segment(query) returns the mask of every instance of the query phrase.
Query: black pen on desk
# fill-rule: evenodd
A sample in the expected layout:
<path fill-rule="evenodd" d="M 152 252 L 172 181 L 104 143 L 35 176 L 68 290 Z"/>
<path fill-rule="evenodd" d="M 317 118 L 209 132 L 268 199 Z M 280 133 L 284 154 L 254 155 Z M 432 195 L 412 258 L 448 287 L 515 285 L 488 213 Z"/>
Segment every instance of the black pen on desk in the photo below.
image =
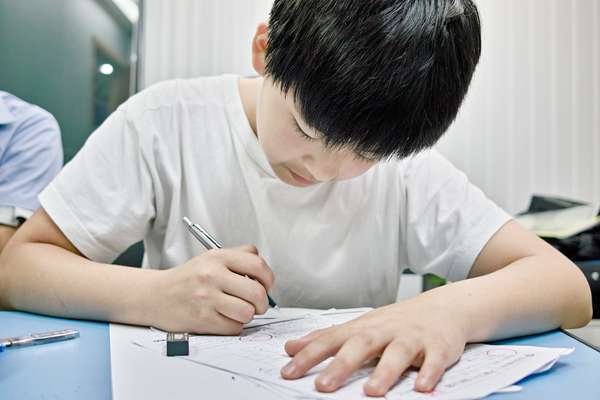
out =
<path fill-rule="evenodd" d="M 184 216 L 183 220 L 191 234 L 208 250 L 218 248 L 222 248 L 222 245 L 215 239 L 205 230 L 200 226 L 194 223 L 188 218 Z M 268 302 L 270 306 L 278 310 L 279 308 L 274 300 L 267 293 Z"/>

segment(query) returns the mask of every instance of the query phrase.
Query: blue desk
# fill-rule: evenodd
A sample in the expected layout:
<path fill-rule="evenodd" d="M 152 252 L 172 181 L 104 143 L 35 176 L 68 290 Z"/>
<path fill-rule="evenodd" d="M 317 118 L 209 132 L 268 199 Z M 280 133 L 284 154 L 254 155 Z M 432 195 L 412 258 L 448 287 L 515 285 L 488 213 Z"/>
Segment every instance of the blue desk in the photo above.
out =
<path fill-rule="evenodd" d="M 78 339 L 40 346 L 5 351 L 0 354 L 0 399 L 25 399 L 42 398 L 66 400 L 71 399 L 111 399 L 110 346 L 108 324 L 104 323 L 60 319 L 18 312 L 0 312 L 0 337 L 13 336 L 34 332 L 72 328 L 80 330 L 82 336 Z M 532 345 L 556 347 L 575 347 L 575 352 L 571 355 L 563 358 L 548 372 L 527 378 L 520 383 L 525 389 L 520 393 L 492 395 L 489 399 L 499 400 L 542 399 L 600 399 L 600 353 L 560 331 L 555 331 L 544 334 L 498 342 L 498 344 Z"/>
<path fill-rule="evenodd" d="M 31 333 L 72 328 L 80 331 L 80 338 L 37 346 L 17 349 L 6 349 L 0 356 L 0 400 L 24 399 L 112 399 L 112 392 L 110 362 L 110 345 L 108 324 L 104 323 L 62 319 L 18 312 L 0 312 L 0 337 L 20 336 Z"/>

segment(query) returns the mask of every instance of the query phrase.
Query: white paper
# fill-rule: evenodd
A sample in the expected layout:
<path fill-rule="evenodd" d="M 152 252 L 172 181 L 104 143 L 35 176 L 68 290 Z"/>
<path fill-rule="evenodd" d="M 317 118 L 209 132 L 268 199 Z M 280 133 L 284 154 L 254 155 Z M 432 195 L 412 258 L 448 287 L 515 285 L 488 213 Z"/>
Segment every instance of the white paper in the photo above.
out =
<path fill-rule="evenodd" d="M 114 400 L 134 400 L 195 399 L 253 399 L 270 400 L 293 399 L 289 392 L 258 381 L 244 378 L 235 374 L 225 373 L 214 368 L 183 361 L 175 357 L 163 357 L 131 343 L 133 341 L 146 339 L 157 334 L 146 327 L 137 327 L 115 324 L 110 324 L 112 389 Z"/>
<path fill-rule="evenodd" d="M 330 363 L 329 359 L 311 370 L 305 377 L 295 380 L 284 380 L 280 375 L 280 370 L 290 359 L 283 349 L 287 340 L 300 337 L 311 331 L 342 323 L 361 315 L 365 310 L 330 310 L 326 311 L 281 309 L 278 315 L 266 315 L 258 318 L 239 336 L 191 336 L 190 341 L 190 356 L 178 358 L 200 366 L 208 366 L 284 391 L 291 397 L 361 399 L 366 398 L 362 388 L 372 368 L 367 366 L 354 374 L 342 388 L 331 394 L 319 393 L 314 388 L 314 377 Z M 447 371 L 433 393 L 423 394 L 413 390 L 417 371 L 409 370 L 385 397 L 388 399 L 471 399 L 480 398 L 500 390 L 504 390 L 528 375 L 549 369 L 562 356 L 573 350 L 524 346 L 497 346 L 475 344 L 467 346 L 459 362 Z M 146 337 L 135 340 L 137 344 L 161 355 L 165 354 L 165 337 L 164 333 L 147 331 Z"/>

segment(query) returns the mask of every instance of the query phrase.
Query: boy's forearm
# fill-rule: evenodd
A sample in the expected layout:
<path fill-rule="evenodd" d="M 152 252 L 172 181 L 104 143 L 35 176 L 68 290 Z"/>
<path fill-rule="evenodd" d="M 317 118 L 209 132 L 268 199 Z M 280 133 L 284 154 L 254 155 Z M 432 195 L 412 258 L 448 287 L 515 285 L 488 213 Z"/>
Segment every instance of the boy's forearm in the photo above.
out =
<path fill-rule="evenodd" d="M 571 328 L 585 325 L 591 318 L 591 292 L 583 274 L 567 259 L 550 255 L 541 255 L 523 258 L 493 273 L 444 286 L 424 293 L 423 297 L 439 303 L 441 307 L 448 307 L 450 312 L 463 316 L 466 325 L 465 330 L 468 342 L 477 342 L 530 334 L 546 331 L 560 327 Z"/>
<path fill-rule="evenodd" d="M 0 254 L 1 254 L 4 247 L 5 247 L 9 240 L 14 234 L 16 230 L 14 227 L 4 225 L 0 224 Z"/>
<path fill-rule="evenodd" d="M 8 245 L 0 258 L 0 307 L 7 309 L 15 309 L 59 316 L 146 325 L 151 323 L 149 301 L 156 295 L 151 293 L 153 281 L 160 271 L 146 270 L 95 263 L 54 245 L 35 243 L 21 243 L 14 245 Z"/>

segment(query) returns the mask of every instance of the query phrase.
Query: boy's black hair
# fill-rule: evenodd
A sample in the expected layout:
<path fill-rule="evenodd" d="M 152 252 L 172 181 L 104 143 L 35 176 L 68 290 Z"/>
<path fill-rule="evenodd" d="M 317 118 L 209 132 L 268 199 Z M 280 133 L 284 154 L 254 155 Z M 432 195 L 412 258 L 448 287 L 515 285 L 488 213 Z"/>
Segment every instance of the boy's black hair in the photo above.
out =
<path fill-rule="evenodd" d="M 454 120 L 466 93 L 481 53 L 480 23 L 477 8 L 471 0 L 275 0 L 270 16 L 265 72 L 284 93 L 293 95 L 302 117 L 309 126 L 322 133 L 324 143 L 333 148 L 346 147 L 358 153 L 369 153 L 380 158 L 395 156 L 404 157 L 434 145 Z"/>

